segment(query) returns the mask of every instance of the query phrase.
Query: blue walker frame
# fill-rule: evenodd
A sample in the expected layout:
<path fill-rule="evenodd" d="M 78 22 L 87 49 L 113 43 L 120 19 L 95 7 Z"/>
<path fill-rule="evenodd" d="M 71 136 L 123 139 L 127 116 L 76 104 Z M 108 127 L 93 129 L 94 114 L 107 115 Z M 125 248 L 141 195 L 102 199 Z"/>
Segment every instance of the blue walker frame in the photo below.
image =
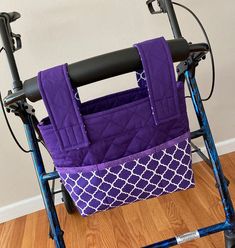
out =
<path fill-rule="evenodd" d="M 146 246 L 146 248 L 157 248 L 170 247 L 212 234 L 219 232 L 224 231 L 225 235 L 225 248 L 231 248 L 235 247 L 235 216 L 233 204 L 228 189 L 228 182 L 223 173 L 222 168 L 210 128 L 198 87 L 195 76 L 195 69 L 198 62 L 193 59 L 182 62 L 187 65 L 184 70 L 180 72 L 180 77 L 187 82 L 192 101 L 200 127 L 200 129 L 191 133 L 192 139 L 196 138 L 203 137 L 208 154 L 208 158 L 193 144 L 192 144 L 198 154 L 212 167 L 214 175 L 223 205 L 225 214 L 225 221 L 214 225 L 199 229 L 198 230 L 175 237 L 150 245 Z M 54 203 L 53 196 L 54 192 L 51 192 L 49 181 L 59 178 L 57 171 L 47 173 L 45 169 L 38 142 L 34 126 L 33 118 L 33 114 L 26 110 L 22 106 L 21 116 L 23 123 L 35 170 L 47 214 L 50 226 L 51 237 L 53 238 L 56 248 L 66 248 L 63 236 L 63 232 L 60 226 Z M 0 31 L 5 50 L 7 50 L 7 56 L 14 81 L 21 82 L 19 76 L 12 49 L 9 44 L 6 34 L 8 32 L 5 19 L 0 14 Z M 166 5 L 170 8 L 167 12 L 171 22 L 172 28 L 175 38 L 182 37 L 179 28 L 172 4 L 171 0 L 164 0 Z M 151 4 L 154 0 L 150 0 Z M 16 87 L 14 90 L 17 91 Z M 22 82 L 20 86 L 22 87 Z"/>

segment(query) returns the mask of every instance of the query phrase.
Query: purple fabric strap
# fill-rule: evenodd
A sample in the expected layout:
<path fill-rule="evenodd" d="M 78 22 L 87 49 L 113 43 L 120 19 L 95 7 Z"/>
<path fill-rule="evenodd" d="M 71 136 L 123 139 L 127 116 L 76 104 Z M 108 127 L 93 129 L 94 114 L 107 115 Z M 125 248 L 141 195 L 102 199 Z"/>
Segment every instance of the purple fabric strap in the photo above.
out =
<path fill-rule="evenodd" d="M 64 64 L 38 73 L 38 85 L 45 105 L 58 140 L 60 147 L 62 151 L 68 151 L 72 149 L 77 149 L 89 146 L 89 141 L 86 133 L 84 124 L 80 113 L 78 104 L 74 96 L 75 92 L 71 87 L 71 83 L 68 76 L 67 68 L 67 64 Z"/>
<path fill-rule="evenodd" d="M 167 43 L 163 37 L 155 39 L 149 40 L 135 45 L 139 52 L 142 62 L 145 73 L 151 106 L 154 119 L 156 125 L 179 117 L 179 106 L 177 94 L 176 82 L 171 54 Z"/>

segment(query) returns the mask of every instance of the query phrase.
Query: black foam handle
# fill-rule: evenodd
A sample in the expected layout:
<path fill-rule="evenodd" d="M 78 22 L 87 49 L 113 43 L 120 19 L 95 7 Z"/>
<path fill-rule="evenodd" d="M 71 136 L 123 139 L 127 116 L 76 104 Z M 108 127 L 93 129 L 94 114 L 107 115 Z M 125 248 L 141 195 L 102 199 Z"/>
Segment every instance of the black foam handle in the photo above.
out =
<path fill-rule="evenodd" d="M 101 80 L 116 76 L 138 70 L 142 68 L 141 60 L 138 52 L 135 47 L 125 49 L 121 50 L 98 56 L 74 63 L 68 66 L 68 70 L 71 81 L 73 86 L 77 87 Z M 177 39 L 168 41 L 172 56 L 173 62 L 181 61 L 187 58 L 190 52 L 189 45 L 185 39 Z M 26 98 L 33 102 L 37 101 L 41 99 L 40 93 L 37 84 L 37 78 L 35 77 L 25 81 L 23 89 L 25 94 Z"/>
<path fill-rule="evenodd" d="M 76 87 L 82 86 L 94 82 L 112 77 L 141 69 L 142 65 L 139 54 L 136 48 L 133 47 L 98 56 L 74 63 L 68 66 L 68 70 L 72 85 Z M 173 62 L 183 61 L 187 59 L 190 53 L 205 52 L 209 51 L 209 46 L 205 43 L 193 44 L 189 44 L 184 38 L 179 39 L 169 40 L 168 43 L 172 56 Z M 22 89 L 8 96 L 4 100 L 5 106 L 15 102 L 21 99 L 26 98 L 33 102 L 35 102 L 41 99 L 41 97 L 37 82 L 37 77 L 35 77 L 25 81 Z"/>

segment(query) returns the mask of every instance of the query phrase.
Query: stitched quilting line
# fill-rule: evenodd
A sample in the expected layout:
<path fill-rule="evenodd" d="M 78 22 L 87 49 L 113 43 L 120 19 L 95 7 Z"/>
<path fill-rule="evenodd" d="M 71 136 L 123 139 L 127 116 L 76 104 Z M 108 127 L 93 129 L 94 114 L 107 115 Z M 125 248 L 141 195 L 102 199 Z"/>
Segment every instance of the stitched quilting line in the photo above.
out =
<path fill-rule="evenodd" d="M 84 150 L 84 152 L 80 157 L 82 160 L 80 164 L 83 164 L 86 159 L 90 156 L 92 157 L 92 161 L 96 161 L 97 160 L 93 160 L 94 158 L 98 159 L 97 162 L 98 164 L 98 160 L 100 162 L 110 161 L 110 155 L 108 151 L 106 149 L 104 153 L 103 154 L 101 159 L 101 154 L 102 153 L 98 154 L 91 148 L 88 149 L 90 150 Z M 121 151 L 116 155 L 120 156 L 126 156 L 132 153 L 132 150 L 129 150 L 129 146 L 131 146 L 131 143 L 136 142 L 136 140 L 142 132 L 142 129 L 136 129 L 136 133 L 134 129 L 135 134 L 133 134 L 128 140 L 128 142 L 125 147 L 122 147 Z M 151 144 L 154 145 L 154 140 L 156 139 L 156 135 L 151 135 L 151 137 L 147 137 L 147 139 L 142 139 L 147 136 L 141 136 L 143 137 L 137 143 L 145 144 L 147 145 L 141 145 L 142 149 L 151 148 L 146 144 Z M 107 148 L 112 147 L 111 152 L 112 152 L 114 148 L 113 143 L 115 146 L 116 135 L 109 137 L 103 139 L 101 142 L 106 144 L 110 139 L 113 140 L 112 144 L 110 146 L 106 146 Z M 66 153 L 68 154 L 64 154 L 63 158 L 58 158 L 58 156 L 54 157 L 59 165 L 60 164 L 59 160 L 62 160 L 64 164 L 66 162 L 62 159 L 68 160 L 68 164 L 70 160 L 69 158 L 70 154 L 71 153 Z M 183 130 L 188 130 L 185 125 L 186 125 L 185 121 L 180 130 L 178 130 L 178 134 L 182 133 Z M 95 143 L 96 147 L 100 145 L 97 142 Z M 171 135 L 168 139 L 176 137 Z M 185 116 L 182 116 L 182 119 L 185 119 Z M 159 129 L 159 132 L 162 132 L 161 129 Z M 164 131 L 164 124 L 162 127 Z M 147 123 L 148 119 L 146 122 Z"/>
<path fill-rule="evenodd" d="M 149 67 L 144 63 L 147 61 L 145 52 L 141 45 L 140 46 L 136 45 L 139 51 L 141 56 L 139 57 L 143 57 L 142 63 L 144 67 L 147 84 L 147 88 L 148 88 L 150 102 L 152 107 L 153 115 L 156 125 L 159 121 L 163 121 L 161 120 L 160 120 L 158 115 L 156 111 L 157 111 L 156 100 L 154 96 L 154 91 L 152 79 L 150 76 L 150 74 Z M 169 78 L 171 89 L 173 88 L 174 89 L 173 81 L 172 72 L 169 67 L 170 67 L 171 64 L 169 60 L 167 60 L 168 63 L 166 67 L 168 71 L 168 75 L 170 76 L 170 80 Z M 166 47 L 166 46 L 162 45 L 166 42 L 163 37 L 159 39 L 164 40 L 164 42 L 162 42 L 160 44 L 164 49 L 165 53 L 167 52 Z M 172 119 L 178 117 L 176 116 L 171 116 L 173 117 L 164 118 L 164 121 L 168 121 Z M 176 102 L 175 97 L 176 99 L 177 94 L 176 94 L 175 90 L 173 90 L 174 102 Z M 179 109 L 177 104 L 176 107 L 177 113 Z M 157 100 L 158 102 L 162 100 Z M 175 80 L 174 80 L 175 83 L 177 81 Z M 165 59 L 167 56 L 164 57 L 164 58 Z M 169 55 L 169 53 L 166 54 Z M 176 89 L 176 84 L 175 87 Z"/>
<path fill-rule="evenodd" d="M 63 166 L 57 167 L 57 169 L 60 173 L 68 171 L 77 169 L 78 171 L 82 171 L 83 169 L 84 168 L 89 167 L 89 171 L 90 170 L 95 170 L 108 167 L 113 167 L 115 163 L 116 164 L 121 164 L 125 162 L 130 162 L 138 157 L 138 158 L 141 157 L 146 156 L 146 154 L 150 154 L 159 152 L 162 150 L 170 148 L 173 144 L 178 143 L 180 143 L 187 139 L 190 141 L 190 132 L 186 132 L 186 133 L 157 146 L 153 147 L 148 149 L 125 157 L 121 156 L 121 158 L 113 160 L 114 161 L 109 161 L 102 163 L 97 164 L 93 165 L 83 166 L 70 167 L 72 166 L 66 167 L 61 167 Z"/>
<path fill-rule="evenodd" d="M 171 56 L 169 48 L 166 42 L 165 42 L 163 43 L 162 44 L 164 49 L 167 55 L 168 65 L 172 65 L 173 66 L 168 66 L 169 72 L 169 74 L 171 78 L 171 83 L 173 79 L 174 83 L 176 80 L 174 70 L 172 56 Z M 174 92 L 173 92 L 176 109 L 176 110 L 178 113 L 179 116 L 179 102 L 177 96 L 177 87 L 174 87 L 172 86 Z"/>
<path fill-rule="evenodd" d="M 125 147 L 125 150 L 123 147 L 121 153 L 119 153 L 119 156 L 123 156 L 129 153 L 130 155 L 131 151 L 131 149 L 129 152 L 129 147 L 131 143 L 136 142 L 136 139 L 142 131 L 142 129 L 136 129 L 136 134 L 133 134 L 133 137 L 131 137 Z M 151 137 L 147 137 L 148 140 L 143 139 L 145 136 L 141 138 L 141 141 L 139 142 L 143 143 L 153 144 L 153 142 L 152 141 L 156 139 L 156 135 L 152 135 Z M 88 156 L 92 155 L 92 157 L 99 157 L 101 156 L 95 153 L 93 154 L 93 150 L 90 150 L 90 149 L 85 152 L 87 153 L 82 159 L 83 161 L 86 160 L 86 156 Z M 101 159 L 101 158 L 97 159 L 100 161 L 100 160 L 104 162 L 105 161 L 110 161 L 105 158 L 110 156 L 109 155 L 109 154 L 107 150 L 106 149 L 105 153 L 101 153 L 103 154 L 103 158 Z M 108 142 L 108 140 L 113 139 L 114 139 L 112 143 L 113 144 L 115 145 L 115 136 L 118 136 L 116 135 L 114 136 L 108 137 L 103 139 L 102 142 Z M 64 159 L 69 159 L 70 154 L 68 152 L 67 154 L 64 158 L 63 156 Z M 179 130 L 179 133 L 183 133 L 181 132 L 182 130 L 186 130 L 183 124 L 181 131 Z M 148 146 L 143 146 L 143 150 L 144 149 L 148 148 Z M 113 150 L 113 146 L 111 145 L 109 149 Z M 162 126 L 162 127 L 164 131 L 164 126 Z M 96 143 L 96 146 L 100 144 Z M 161 132 L 163 131 L 158 130 Z M 173 138 L 172 136 L 169 137 Z M 92 153 L 90 153 L 91 151 Z M 188 128 L 187 129 L 188 131 Z"/>
<path fill-rule="evenodd" d="M 107 168 L 106 170 L 102 170 L 102 175 L 96 171 L 85 173 L 72 174 L 66 173 L 60 175 L 71 196 L 76 195 L 74 200 L 81 214 L 85 216 L 98 212 L 107 210 L 115 207 L 124 205 L 129 203 L 162 195 L 168 193 L 172 193 L 181 190 L 185 190 L 194 186 L 193 172 L 191 166 L 191 152 L 189 140 L 186 140 L 174 145 L 174 152 L 166 149 L 162 150 L 160 154 L 157 155 L 154 153 L 147 156 L 149 161 L 145 162 L 141 158 L 133 160 L 133 164 L 131 166 L 126 163 L 121 164 L 116 167 L 119 171 L 112 171 L 112 168 Z M 170 166 L 174 161 L 178 163 L 174 171 Z M 86 184 L 83 188 L 78 184 L 81 178 Z M 143 171 L 139 174 L 136 174 L 135 170 L 137 167 Z M 101 199 L 96 196 L 97 192 L 101 192 L 103 194 Z M 97 186 L 93 183 L 95 178 L 100 180 Z M 169 162 L 164 161 L 165 155 L 171 158 Z M 114 178 L 111 184 L 108 178 L 111 174 Z M 157 163 L 154 167 L 149 167 L 150 162 Z M 182 152 L 181 156 L 176 158 L 178 150 Z M 156 176 L 158 176 L 158 181 L 153 182 L 152 179 Z M 133 182 L 133 176 L 137 177 L 137 181 Z M 124 176 L 123 171 L 128 172 L 128 175 Z M 118 183 L 122 182 L 122 186 L 118 188 Z M 184 173 L 179 171 L 184 167 Z M 145 187 L 138 187 L 139 183 Z M 108 188 L 104 192 L 104 185 Z M 87 195 L 89 200 L 84 200 Z M 126 186 L 132 186 L 127 190 Z M 157 169 L 161 167 L 161 172 Z M 92 191 L 88 188 L 92 186 Z M 179 177 L 176 182 L 176 176 Z M 171 172 L 170 178 L 169 176 L 169 172 Z M 73 181 L 73 185 L 69 183 Z M 173 189 L 168 188 L 173 186 Z M 116 192 L 114 195 L 113 189 Z M 96 203 L 94 206 L 94 200 Z M 79 195 L 77 190 L 79 190 Z"/>
<path fill-rule="evenodd" d="M 49 115 L 51 123 L 52 123 L 52 128 L 53 126 L 54 131 L 59 131 L 56 129 L 56 125 L 55 123 L 53 111 L 52 111 L 50 106 L 48 100 L 46 93 L 44 90 L 44 81 L 42 79 L 42 72 L 39 72 L 38 76 L 39 84 L 38 84 L 41 94 L 43 98 L 44 104 L 46 105 L 47 111 Z M 61 137 L 57 135 L 57 132 L 55 132 L 59 143 L 62 143 Z"/>
<path fill-rule="evenodd" d="M 66 83 L 64 85 L 70 97 L 66 99 L 70 103 L 71 109 L 65 113 L 64 119 L 69 118 L 70 114 L 71 115 L 76 118 L 77 123 L 74 125 L 70 125 L 72 126 L 72 130 L 74 134 L 72 138 L 68 133 L 67 128 L 59 128 L 55 117 L 53 111 L 53 107 L 50 106 L 48 99 L 49 99 L 50 95 L 49 93 L 45 91 L 44 86 L 44 80 L 42 80 L 42 72 L 39 73 L 39 79 L 40 81 L 39 86 L 40 90 L 42 93 L 43 99 L 47 108 L 54 131 L 55 131 L 58 142 L 62 150 L 66 149 L 73 149 L 79 146 L 80 147 L 85 147 L 89 145 L 89 143 L 88 139 L 86 135 L 86 131 L 84 127 L 84 124 L 81 118 L 78 107 L 77 103 L 75 100 L 70 88 L 69 89 L 70 82 L 66 76 L 66 65 L 61 66 L 57 67 L 57 70 L 60 70 L 63 76 L 63 79 Z M 67 137 L 67 142 L 65 141 L 61 135 L 62 130 L 64 130 Z M 80 133 L 79 137 L 76 136 L 74 132 L 76 130 Z M 58 97 L 58 91 L 56 91 L 52 93 L 57 95 Z M 74 141 L 76 141 L 76 145 L 73 145 Z M 48 80 L 45 80 L 46 84 Z M 70 111 L 74 111 L 71 114 Z M 54 107 L 55 108 L 58 106 L 56 105 Z M 54 83 L 52 86 L 54 87 Z M 51 78 L 48 79 L 51 80 Z"/>
<path fill-rule="evenodd" d="M 85 128 L 84 122 L 83 122 L 81 113 L 80 112 L 79 107 L 75 99 L 71 89 L 71 83 L 68 77 L 67 68 L 67 64 L 66 64 L 61 68 L 64 76 L 64 78 L 66 82 L 66 86 L 68 90 L 70 96 L 70 100 L 72 103 L 74 113 L 75 112 L 77 120 L 78 121 L 80 130 L 83 138 L 82 142 L 78 140 L 78 138 L 75 134 L 74 136 L 76 140 L 78 145 L 82 147 L 84 147 L 88 146 L 90 142 L 89 142 Z M 75 125 L 74 128 L 76 127 Z"/>
<path fill-rule="evenodd" d="M 146 125 L 150 128 L 155 126 L 154 124 L 152 125 L 146 123 L 150 122 L 151 117 L 153 116 L 149 116 L 149 118 L 147 118 L 145 123 L 137 126 L 134 129 L 133 127 L 129 129 L 130 128 L 126 129 L 125 128 L 125 132 L 133 131 L 133 132 L 135 131 L 146 127 Z M 112 135 L 110 135 L 103 137 L 101 133 L 102 138 L 105 142 L 106 139 L 114 138 L 119 135 L 123 133 L 123 130 L 119 132 Z M 46 126 L 43 126 L 44 133 L 45 132 L 46 132 L 50 133 L 52 128 L 54 128 L 50 125 Z M 104 128 L 102 133 L 105 133 L 105 128 Z M 105 119 L 108 120 L 110 123 L 110 118 Z M 134 109 L 133 112 L 134 113 L 135 113 Z M 141 123 L 139 122 L 138 122 L 139 124 Z M 128 123 L 127 124 L 128 126 Z M 71 127 L 72 129 L 72 126 Z"/>
<path fill-rule="evenodd" d="M 44 125 L 42 123 L 39 127 L 39 128 L 44 131 L 42 132 L 46 132 L 47 129 L 50 133 L 52 128 L 53 130 L 53 128 L 51 124 Z M 146 125 L 139 125 L 142 122 L 137 122 L 138 124 L 138 126 L 135 127 L 137 128 L 125 129 L 126 133 L 127 132 L 131 130 L 133 131 L 140 128 L 144 127 Z M 92 119 L 96 117 L 105 116 L 109 114 L 110 116 L 110 111 L 108 114 L 107 111 L 103 111 L 106 112 L 99 115 L 96 113 L 93 115 L 91 119 Z M 114 135 L 110 135 L 106 137 L 105 136 L 105 140 L 107 138 L 115 137 L 116 136 L 116 132 Z M 127 110 L 134 107 L 132 106 L 127 105 L 125 109 L 126 110 Z M 179 92 L 182 88 L 183 84 L 181 83 L 182 85 L 176 89 L 178 89 L 178 94 L 181 92 Z M 143 102 L 149 102 L 149 99 L 147 98 L 145 98 Z M 90 118 L 87 118 L 87 116 L 85 116 L 85 121 L 90 121 Z M 132 112 L 138 113 L 140 111 L 134 110 Z M 113 114 L 119 111 L 114 111 L 116 112 L 112 112 L 112 114 Z M 154 127 L 154 124 L 150 126 L 153 127 Z M 152 116 L 148 116 L 151 118 L 152 118 Z M 149 123 L 148 126 L 150 127 Z M 139 105 L 140 102 L 138 102 Z M 123 110 L 123 109 L 124 108 L 120 109 Z M 148 120 L 149 122 L 149 117 Z M 137 100 L 139 101 L 141 100 Z M 135 105 L 137 105 L 136 103 Z M 118 106 L 117 108 L 119 108 Z M 182 117 L 183 119 L 183 116 Z"/>
<path fill-rule="evenodd" d="M 136 135 L 128 141 L 130 142 L 126 144 L 125 149 L 123 148 L 121 152 L 119 153 L 119 157 L 128 156 L 130 155 L 128 154 L 132 154 L 132 150 L 129 151 L 130 144 L 134 142 L 136 142 L 136 138 L 137 134 Z M 109 162 L 110 160 L 108 151 L 107 151 L 103 154 L 102 158 L 99 159 L 100 162 Z M 68 166 L 71 165 L 70 158 L 69 159 L 70 154 L 65 154 L 67 155 L 60 159 L 65 166 L 66 159 L 68 162 Z M 85 155 L 82 159 L 81 165 L 85 163 L 83 162 L 86 161 L 86 157 L 87 157 L 91 156 L 91 152 L 90 150 L 88 151 L 87 151 Z M 147 143 L 145 139 L 144 142 L 149 144 L 153 144 L 153 142 L 152 141 L 157 137 L 153 136 L 152 135 L 151 139 L 147 140 L 149 141 Z M 94 153 L 93 155 L 92 156 L 93 157 L 97 158 L 98 154 Z M 148 149 L 149 145 L 147 145 L 142 148 L 144 149 Z M 57 164 L 60 165 L 59 159 L 58 161 L 57 159 Z M 140 142 L 143 142 L 142 138 L 141 140 L 140 138 Z M 114 141 L 111 146 L 113 147 L 112 145 L 115 144 Z M 114 150 L 112 149 L 111 149 L 112 152 Z M 91 165 L 90 163 L 89 165 Z M 99 155 L 100 157 L 100 154 Z"/>
<path fill-rule="evenodd" d="M 154 116 L 158 114 L 154 111 L 154 107 L 156 111 L 156 105 L 154 103 L 152 95 L 153 90 L 152 86 L 152 82 L 150 77 L 149 68 L 145 63 L 146 62 L 146 58 L 144 50 L 142 47 L 143 46 L 137 46 L 138 50 L 139 50 L 142 63 L 142 64 L 144 68 L 146 80 L 148 93 L 149 95 L 149 99 L 152 110 L 153 117 L 156 125 L 158 124 L 158 115 L 156 119 Z"/>
<path fill-rule="evenodd" d="M 132 106 L 132 103 L 116 107 L 117 109 L 111 109 L 100 112 L 95 113 L 90 115 L 86 115 L 84 116 L 85 122 L 90 120 L 95 119 L 98 117 L 106 118 L 106 116 L 110 116 L 110 113 L 115 114 L 117 112 L 122 112 L 120 111 L 129 109 L 128 110 L 132 108 L 136 105 L 138 107 L 139 104 L 146 102 L 146 103 L 150 101 L 149 100 L 148 98 L 144 98 L 146 99 L 141 99 L 136 101 L 135 103 L 134 101 Z M 49 130 L 53 128 L 51 124 L 46 124 L 48 125 L 43 125 L 39 127 L 43 129 L 44 130 Z M 140 127 L 144 127 L 144 125 L 139 125 L 139 126 L 135 128 L 138 129 Z M 66 126 L 71 128 L 74 126 L 70 125 L 72 126 Z M 61 130 L 65 128 L 60 128 Z M 106 119 L 111 119 L 109 118 L 108 118 Z M 133 129 L 134 128 L 130 129 L 133 130 Z M 129 105 L 131 104 L 131 106 Z M 109 137 L 111 137 L 110 135 Z M 92 116 L 93 115 L 95 116 Z"/>
<path fill-rule="evenodd" d="M 129 142 L 125 147 L 126 149 L 123 148 L 121 152 L 119 153 L 119 157 L 128 156 L 130 155 L 128 154 L 132 154 L 132 150 L 130 151 L 129 152 L 129 147 L 132 142 L 133 144 L 133 140 L 136 141 L 136 137 L 135 137 L 129 141 Z M 107 164 L 110 160 L 110 156 L 107 150 L 103 155 L 101 159 L 99 161 L 106 163 L 104 162 L 107 162 Z M 61 157 L 61 162 L 64 167 L 67 159 L 68 164 L 67 165 L 67 166 L 71 166 L 70 158 L 68 157 L 71 155 L 67 154 L 66 155 L 66 156 L 62 158 Z M 82 159 L 81 165 L 85 163 L 83 162 L 86 161 L 86 157 L 87 157 L 91 156 L 91 152 L 89 151 L 88 150 L 86 154 L 85 152 L 85 156 Z M 150 144 L 154 143 L 151 141 L 156 138 L 154 137 L 152 137 L 149 141 Z M 56 164 L 61 167 L 59 160 L 60 159 L 58 159 Z M 97 158 L 97 154 L 95 152 L 94 154 L 92 153 L 93 154 L 92 156 L 96 158 Z M 90 166 L 91 164 L 87 165 L 85 166 Z M 145 146 L 147 149 L 148 147 L 147 145 L 147 147 Z M 142 139 L 139 140 L 142 141 Z M 113 151 L 113 150 L 114 149 L 110 150 Z M 113 146 L 113 143 L 112 144 Z"/>
<path fill-rule="evenodd" d="M 138 116 L 139 114 L 140 118 L 142 118 L 141 113 L 142 112 L 139 112 L 137 108 L 138 108 L 138 104 L 136 104 L 136 108 L 132 110 L 132 108 L 128 108 L 129 111 L 132 111 L 132 116 L 128 118 L 128 121 L 125 126 L 127 126 L 129 122 L 130 122 L 132 117 L 137 115 Z M 127 133 L 129 129 L 130 132 L 131 131 L 138 130 L 140 128 L 146 127 L 145 126 L 147 122 L 149 122 L 152 117 L 152 115 L 149 115 L 149 119 L 148 117 L 143 125 L 142 126 L 142 122 L 140 125 L 140 121 L 137 127 L 136 128 L 126 129 Z M 112 115 L 110 119 L 110 114 L 106 119 L 106 115 L 105 115 L 101 117 L 105 118 L 106 122 L 109 121 L 113 122 L 112 117 Z M 108 136 L 107 137 L 107 138 L 117 136 L 117 135 L 122 133 L 123 131 L 119 132 L 121 133 L 115 133 L 115 135 L 111 136 L 112 135 Z M 154 125 L 148 125 L 149 127 L 153 127 L 156 125 L 152 124 Z M 149 103 L 149 100 L 148 99 L 144 100 L 147 102 L 148 101 Z M 105 133 L 105 129 L 103 129 L 103 133 Z M 118 121 L 116 124 L 119 125 Z"/>
<path fill-rule="evenodd" d="M 63 143 L 61 135 L 59 135 L 59 128 L 58 130 L 57 125 L 55 119 L 54 114 L 48 101 L 48 94 L 46 93 L 49 93 L 44 90 L 44 80 L 42 80 L 42 72 L 39 72 L 40 85 L 39 83 L 39 85 L 41 93 L 43 97 L 43 100 L 45 104 L 46 105 L 50 120 L 51 120 L 52 126 L 54 130 L 59 143 L 62 148 L 63 146 L 64 148 Z M 55 93 L 57 93 L 56 91 Z"/>

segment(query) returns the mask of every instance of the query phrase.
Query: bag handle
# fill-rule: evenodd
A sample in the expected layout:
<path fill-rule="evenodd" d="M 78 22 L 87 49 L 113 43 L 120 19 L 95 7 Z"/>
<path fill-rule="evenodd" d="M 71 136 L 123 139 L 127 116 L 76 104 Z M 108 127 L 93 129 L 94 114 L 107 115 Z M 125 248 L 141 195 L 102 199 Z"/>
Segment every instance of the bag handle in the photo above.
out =
<path fill-rule="evenodd" d="M 89 146 L 89 142 L 82 117 L 79 108 L 78 103 L 74 96 L 76 92 L 75 89 L 72 88 L 70 80 L 68 75 L 67 64 L 62 65 L 39 72 L 38 77 L 38 86 L 48 113 L 51 122 L 57 137 L 60 147 L 62 151 L 68 151 L 72 149 L 77 149 Z"/>
<path fill-rule="evenodd" d="M 137 77 L 140 86 L 146 85 L 148 90 L 151 107 L 154 119 L 156 125 L 166 122 L 179 117 L 180 112 L 179 110 L 179 106 L 176 81 L 174 71 L 173 63 L 169 47 L 165 39 L 163 37 L 154 39 L 135 44 L 136 49 L 137 48 L 140 55 L 143 67 L 143 72 L 138 72 Z M 142 78 L 138 75 L 143 75 L 147 82 Z"/>

